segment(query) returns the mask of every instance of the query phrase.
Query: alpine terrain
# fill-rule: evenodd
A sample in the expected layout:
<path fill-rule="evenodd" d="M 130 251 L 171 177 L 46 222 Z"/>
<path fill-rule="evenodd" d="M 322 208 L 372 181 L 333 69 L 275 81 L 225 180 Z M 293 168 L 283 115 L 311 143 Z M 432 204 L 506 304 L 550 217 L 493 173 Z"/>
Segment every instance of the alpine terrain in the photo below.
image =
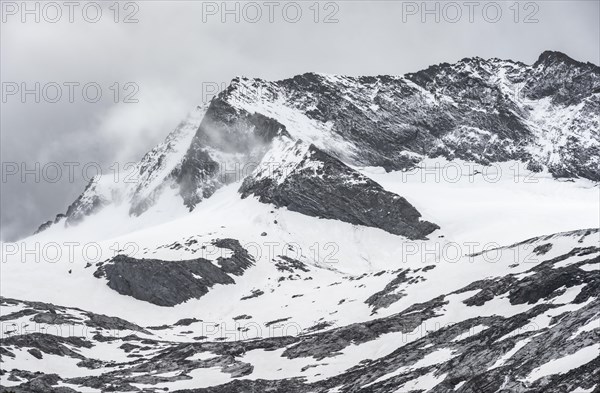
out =
<path fill-rule="evenodd" d="M 130 171 L 95 177 L 67 208 L 24 240 L 2 244 L 0 392 L 374 392 L 490 392 L 600 392 L 600 67 L 548 50 L 532 65 L 508 60 L 469 58 L 401 76 L 384 75 L 357 77 L 309 73 L 278 81 L 238 77 L 206 106 L 200 106 Z"/>

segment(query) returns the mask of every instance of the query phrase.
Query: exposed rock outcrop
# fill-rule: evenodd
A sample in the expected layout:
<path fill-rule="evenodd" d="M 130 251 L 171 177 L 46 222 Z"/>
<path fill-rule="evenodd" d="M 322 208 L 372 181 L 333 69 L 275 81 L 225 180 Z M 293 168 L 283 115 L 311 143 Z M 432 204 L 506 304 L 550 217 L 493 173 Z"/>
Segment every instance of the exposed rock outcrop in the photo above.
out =
<path fill-rule="evenodd" d="M 281 140 L 276 142 L 254 173 L 245 179 L 240 189 L 242 199 L 254 194 L 262 203 L 269 203 L 311 216 L 344 221 L 353 224 L 379 228 L 394 234 L 405 236 L 411 239 L 422 239 L 439 227 L 429 222 L 420 220 L 421 214 L 404 198 L 383 189 L 380 185 L 312 145 L 308 145 L 300 141 Z"/>
<path fill-rule="evenodd" d="M 107 285 L 122 295 L 126 295 L 161 306 L 173 306 L 193 298 L 199 298 L 207 293 L 214 284 L 231 284 L 235 282 L 231 275 L 240 275 L 254 263 L 253 259 L 237 240 L 231 239 L 221 239 L 213 243 L 216 247 L 229 249 L 234 252 L 230 258 L 219 257 L 215 263 L 204 258 L 181 261 L 168 261 L 152 259 L 137 259 L 123 255 L 118 255 L 98 268 L 94 274 L 98 278 L 104 277 L 108 280 Z"/>

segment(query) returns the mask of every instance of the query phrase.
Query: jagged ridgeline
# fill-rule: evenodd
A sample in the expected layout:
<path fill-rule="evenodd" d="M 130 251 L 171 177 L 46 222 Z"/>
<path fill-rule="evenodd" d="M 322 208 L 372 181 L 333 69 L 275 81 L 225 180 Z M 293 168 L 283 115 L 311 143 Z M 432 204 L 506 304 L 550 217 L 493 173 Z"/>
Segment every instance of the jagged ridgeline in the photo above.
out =
<path fill-rule="evenodd" d="M 154 206 L 164 193 L 175 190 L 181 203 L 190 210 L 225 184 L 248 178 L 240 192 L 245 196 L 250 194 L 253 172 L 267 153 L 271 159 L 283 158 L 286 143 L 273 144 L 273 140 L 303 141 L 323 161 L 328 161 L 329 176 L 309 179 L 311 191 L 331 195 L 347 192 L 348 183 L 333 184 L 334 169 L 352 177 L 350 166 L 380 166 L 389 171 L 411 168 L 427 157 L 459 159 L 484 165 L 512 160 L 525 162 L 532 171 L 548 170 L 556 178 L 583 178 L 600 181 L 600 68 L 595 64 L 578 62 L 559 52 L 544 52 L 532 66 L 510 60 L 467 58 L 453 64 L 443 63 L 418 72 L 399 76 L 350 77 L 309 73 L 274 82 L 257 79 L 237 78 L 204 109 L 199 107 L 161 144 L 145 155 L 136 168 L 136 181 L 132 184 L 116 184 L 110 179 L 94 178 L 80 197 L 61 215 L 41 226 L 40 231 L 57 223 L 74 224 L 114 203 L 126 203 L 130 215 L 139 216 Z M 424 237 L 434 226 L 427 226 L 404 231 L 393 229 L 376 217 L 359 217 L 355 214 L 340 214 L 341 206 L 333 206 L 325 200 L 318 201 L 323 206 L 301 207 L 288 191 L 286 197 L 260 196 L 261 200 L 312 215 L 377 227 L 411 237 Z M 412 202 L 400 199 L 403 206 L 395 204 L 394 219 L 407 223 L 415 220 L 415 210 L 403 208 Z M 362 197 L 367 197 L 373 184 L 365 182 Z M 290 168 L 284 161 L 265 163 Z M 361 201 L 355 206 L 343 206 L 352 210 L 361 209 Z M 355 191 L 364 186 L 353 184 Z"/>

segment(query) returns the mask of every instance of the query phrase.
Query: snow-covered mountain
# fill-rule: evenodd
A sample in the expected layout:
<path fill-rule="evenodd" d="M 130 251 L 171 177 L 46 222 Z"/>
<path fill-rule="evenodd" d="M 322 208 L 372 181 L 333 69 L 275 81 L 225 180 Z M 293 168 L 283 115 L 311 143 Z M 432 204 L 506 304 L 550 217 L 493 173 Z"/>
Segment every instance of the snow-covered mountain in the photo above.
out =
<path fill-rule="evenodd" d="M 0 364 L 1 392 L 185 391 L 204 392 L 527 392 L 591 392 L 600 390 L 600 234 L 598 230 L 600 163 L 600 67 L 546 51 L 533 66 L 507 60 L 471 58 L 402 76 L 346 77 L 310 73 L 275 82 L 238 77 L 205 108 L 199 107 L 127 174 L 96 177 L 67 209 L 24 241 L 3 244 L 1 309 L 2 341 Z"/>
<path fill-rule="evenodd" d="M 128 215 L 139 216 L 156 204 L 164 194 L 177 194 L 189 210 L 222 186 L 243 179 L 257 166 L 275 138 L 302 141 L 349 165 L 382 167 L 389 171 L 413 168 L 426 157 L 459 159 L 483 165 L 517 160 L 534 172 L 547 171 L 557 178 L 582 178 L 600 181 L 600 67 L 590 63 L 580 63 L 559 52 L 544 52 L 535 64 L 530 66 L 517 62 L 495 59 L 468 58 L 454 64 L 442 64 L 405 76 L 347 77 L 309 73 L 273 83 L 258 79 L 237 78 L 204 109 L 198 108 L 161 144 L 145 155 L 136 168 L 117 179 L 112 175 L 94 178 L 83 193 L 67 210 L 66 214 L 44 224 L 40 229 L 45 229 L 54 223 L 72 224 L 110 204 L 124 204 Z M 267 171 L 279 163 L 276 151 L 272 162 L 262 162 Z"/>

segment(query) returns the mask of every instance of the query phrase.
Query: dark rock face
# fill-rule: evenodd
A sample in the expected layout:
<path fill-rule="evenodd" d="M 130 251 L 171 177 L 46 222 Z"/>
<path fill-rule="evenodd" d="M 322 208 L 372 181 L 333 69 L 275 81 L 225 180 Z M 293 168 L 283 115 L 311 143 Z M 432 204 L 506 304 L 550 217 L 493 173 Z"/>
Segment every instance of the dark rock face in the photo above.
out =
<path fill-rule="evenodd" d="M 39 233 L 49 228 L 54 222 L 50 220 L 41 224 L 35 232 L 33 233 L 34 235 Z"/>
<path fill-rule="evenodd" d="M 180 194 L 184 200 L 184 204 L 191 210 L 203 199 L 207 198 L 213 194 L 221 185 L 217 178 L 219 170 L 219 164 L 211 158 L 210 154 L 205 149 L 193 145 L 188 152 L 185 157 L 180 168 L 178 168 L 174 174 L 180 187 Z"/>
<path fill-rule="evenodd" d="M 111 331 L 130 330 L 143 333 L 148 333 L 144 328 L 123 319 L 90 312 L 74 308 L 69 309 L 69 311 L 77 311 L 83 314 L 87 318 L 83 320 L 79 317 L 74 317 L 70 315 L 65 307 L 56 306 L 48 303 L 25 301 L 17 301 L 10 299 L 0 297 L 0 304 L 7 305 L 12 305 L 21 303 L 28 307 L 20 311 L 5 315 L 0 316 L 0 321 L 8 321 L 27 316 L 32 316 L 31 320 L 36 323 L 52 325 L 65 325 L 81 323 L 90 328 L 99 329 L 103 329 Z"/>
<path fill-rule="evenodd" d="M 126 295 L 161 306 L 173 306 L 193 298 L 199 298 L 207 293 L 214 284 L 231 284 L 235 282 L 229 274 L 240 275 L 253 264 L 253 259 L 237 240 L 231 239 L 220 239 L 213 244 L 218 247 L 231 249 L 234 253 L 230 258 L 219 257 L 217 261 L 220 267 L 215 266 L 213 262 L 203 258 L 181 261 L 168 261 L 149 259 L 137 259 L 121 255 L 115 257 L 107 263 L 103 265 L 93 274 L 97 277 L 106 277 L 108 286 L 121 294 Z"/>
<path fill-rule="evenodd" d="M 288 135 L 285 127 L 273 119 L 258 113 L 251 114 L 245 111 L 234 108 L 224 101 L 214 100 L 210 105 L 190 146 L 180 166 L 173 174 L 180 187 L 180 193 L 186 206 L 191 210 L 203 199 L 207 198 L 223 185 L 240 180 L 245 174 L 242 169 L 234 167 L 241 163 L 242 168 L 247 163 L 259 160 L 265 147 L 275 136 Z M 221 153 L 230 154 L 239 154 L 245 156 L 245 162 L 238 163 L 219 161 L 212 157 L 210 152 L 215 150 Z"/>
<path fill-rule="evenodd" d="M 223 102 L 246 100 L 277 102 L 318 122 L 330 124 L 330 132 L 353 144 L 356 151 L 341 157 L 331 145 L 324 150 L 348 162 L 397 170 L 412 167 L 424 157 L 444 156 L 449 159 L 458 158 L 486 165 L 509 160 L 528 162 L 531 168 L 540 168 L 544 164 L 555 177 L 583 177 L 600 181 L 597 158 L 599 151 L 598 138 L 600 103 L 597 93 L 600 88 L 600 68 L 595 64 L 578 62 L 559 52 L 545 52 L 533 66 L 508 60 L 467 58 L 453 64 L 443 63 L 402 77 L 388 76 L 357 77 L 329 76 L 308 73 L 277 82 L 234 80 L 230 88 L 214 99 Z M 555 113 L 582 104 L 573 120 L 561 125 L 553 123 L 533 124 L 533 112 L 539 108 Z M 555 128 L 564 136 L 564 142 L 555 145 L 553 150 L 560 158 L 551 160 L 541 146 L 548 144 L 547 133 Z M 549 110 L 541 100 L 550 99 L 552 106 Z"/>
<path fill-rule="evenodd" d="M 68 347 L 82 348 L 80 347 L 91 348 L 92 344 L 88 341 L 79 337 L 62 337 L 48 334 L 44 334 L 36 332 L 28 335 L 16 335 L 3 339 L 3 345 L 35 349 L 37 354 L 41 355 L 41 352 L 61 356 L 66 356 L 83 359 L 84 357 Z"/>
<path fill-rule="evenodd" d="M 228 153 L 246 153 L 251 151 L 254 147 L 267 144 L 277 136 L 289 136 L 285 126 L 273 119 L 259 113 L 250 113 L 246 111 L 232 106 L 226 101 L 216 99 L 211 102 L 196 134 L 194 143 L 204 146 L 209 146 Z M 231 86 L 225 93 L 233 88 Z"/>
<path fill-rule="evenodd" d="M 222 270 L 226 273 L 241 276 L 247 268 L 248 269 L 253 263 L 253 257 L 248 252 L 237 240 L 228 238 L 224 239 L 219 239 L 214 241 L 213 245 L 219 248 L 232 250 L 233 254 L 227 258 L 221 256 L 217 258 L 217 262 Z"/>
<path fill-rule="evenodd" d="M 600 283 L 600 275 L 594 271 L 590 272 L 579 269 L 580 264 L 575 264 L 564 267 L 557 267 L 552 265 L 574 256 L 584 257 L 588 255 L 600 252 L 600 248 L 595 247 L 588 249 L 573 249 L 568 253 L 554 259 L 550 260 L 545 264 L 536 267 L 531 270 L 537 274 L 524 278 L 514 285 L 508 296 L 511 304 L 525 304 L 523 303 L 535 304 L 541 299 L 557 293 L 559 288 L 565 287 L 569 288 L 576 285 L 585 284 L 590 287 L 591 291 L 583 291 L 575 298 L 574 303 L 581 303 L 587 300 L 591 296 L 593 291 L 599 287 Z M 595 257 L 584 261 L 587 263 L 600 263 L 600 257 Z"/>
<path fill-rule="evenodd" d="M 62 379 L 56 374 L 45 374 L 40 372 L 34 373 L 23 371 L 25 372 L 17 372 L 12 375 L 27 379 L 29 381 L 16 387 L 5 388 L 0 386 L 0 393 L 45 393 L 49 392 L 56 393 L 78 393 L 77 391 L 68 387 L 60 387 L 56 386 Z"/>
<path fill-rule="evenodd" d="M 263 175 L 259 172 L 245 179 L 239 191 L 243 198 L 253 195 L 258 196 L 261 202 L 269 203 L 311 216 L 345 221 L 353 224 L 379 228 L 394 234 L 405 236 L 411 239 L 421 239 L 440 227 L 429 222 L 420 220 L 421 215 L 406 199 L 385 190 L 377 183 L 355 171 L 337 159 L 310 145 L 305 152 L 302 142 L 297 142 L 290 147 L 283 161 L 297 159 L 299 165 L 281 169 L 284 173 L 278 173 L 276 177 Z"/>
<path fill-rule="evenodd" d="M 84 322 L 87 326 L 99 328 L 113 331 L 116 330 L 130 330 L 139 332 L 144 333 L 148 333 L 145 329 L 137 325 L 123 319 L 115 317 L 110 317 L 105 315 L 90 313 L 88 313 L 89 321 Z"/>
<path fill-rule="evenodd" d="M 401 292 L 395 292 L 400 286 L 403 283 L 409 280 L 407 276 L 407 271 L 401 271 L 394 280 L 387 284 L 385 288 L 369 297 L 365 302 L 371 306 L 375 311 L 380 308 L 385 308 L 392 304 L 401 298 L 405 296 L 405 294 Z"/>
<path fill-rule="evenodd" d="M 275 263 L 278 271 L 283 272 L 293 273 L 297 270 L 304 272 L 309 272 L 310 270 L 305 264 L 297 260 L 284 255 L 281 255 L 277 257 L 281 260 Z"/>
<path fill-rule="evenodd" d="M 85 217 L 97 212 L 109 203 L 107 200 L 100 195 L 95 193 L 95 189 L 97 185 L 98 178 L 93 178 L 88 184 L 84 192 L 67 208 L 66 217 L 66 224 L 71 225 L 76 224 L 81 221 Z"/>
<path fill-rule="evenodd" d="M 528 98 L 535 99 L 539 99 L 547 97 L 551 97 L 552 101 L 557 104 L 577 104 L 581 102 L 592 93 L 597 92 L 600 87 L 599 75 L 600 71 L 598 66 L 591 63 L 581 63 L 560 52 L 552 51 L 544 51 L 533 66 L 534 71 L 531 79 L 527 81 L 524 91 Z"/>
<path fill-rule="evenodd" d="M 178 321 L 173 325 L 176 326 L 188 326 L 196 322 L 201 322 L 201 321 L 195 318 L 185 318 Z"/>

